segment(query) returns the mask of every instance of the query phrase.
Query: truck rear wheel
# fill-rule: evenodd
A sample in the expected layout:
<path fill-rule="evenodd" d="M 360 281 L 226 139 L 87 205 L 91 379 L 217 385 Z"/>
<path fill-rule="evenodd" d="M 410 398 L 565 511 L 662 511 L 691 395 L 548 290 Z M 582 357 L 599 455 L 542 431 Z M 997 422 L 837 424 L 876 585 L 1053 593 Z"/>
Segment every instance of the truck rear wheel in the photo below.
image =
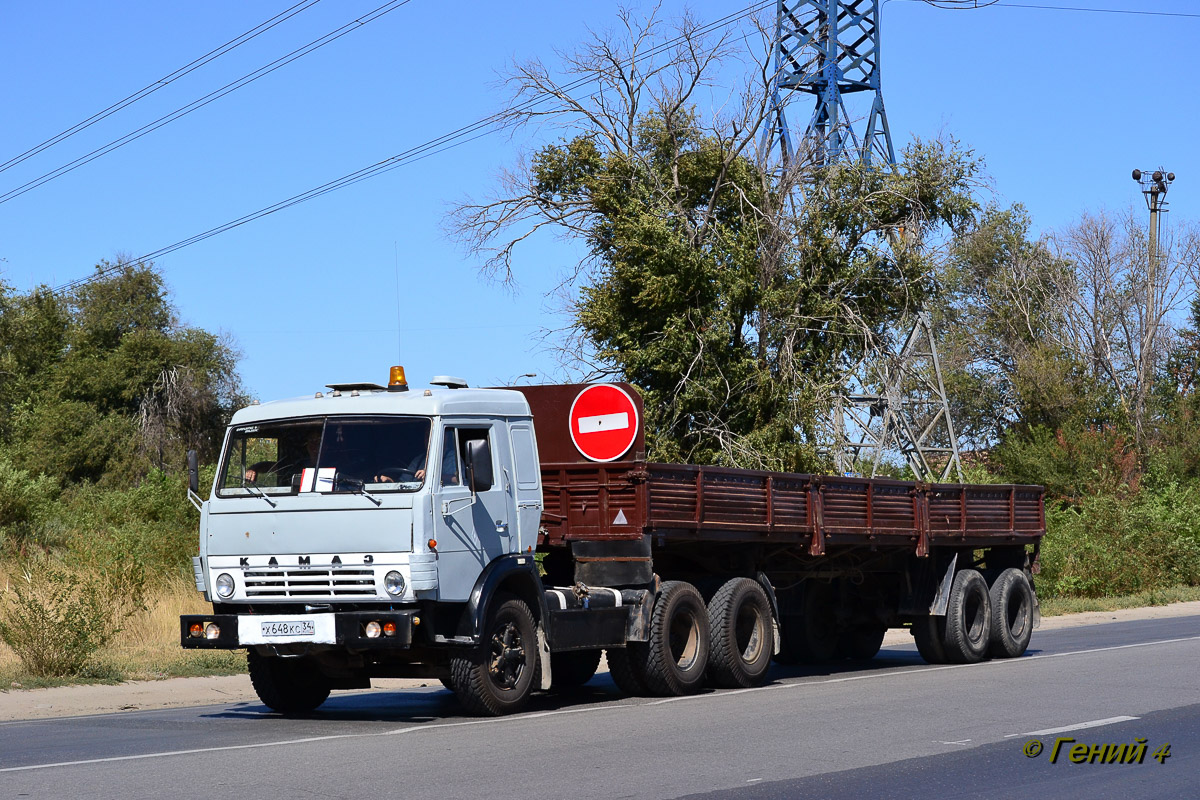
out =
<path fill-rule="evenodd" d="M 1032 634 L 1034 596 L 1029 580 L 1021 569 L 1009 568 L 1002 571 L 993 583 L 989 592 L 991 604 L 991 628 L 988 652 L 992 657 L 1009 658 L 1019 657 L 1026 651 Z"/>
<path fill-rule="evenodd" d="M 715 686 L 730 688 L 758 686 L 765 682 L 774 647 L 774 639 L 771 606 L 765 592 L 756 581 L 743 577 L 727 581 L 716 593 L 709 604 L 708 611 L 711 639 L 711 652 L 709 660 L 709 677 Z"/>
<path fill-rule="evenodd" d="M 320 706 L 329 696 L 331 689 L 329 682 L 309 659 L 301 657 L 293 658 L 261 655 L 252 647 L 247 652 L 248 669 L 253 688 L 261 701 L 271 709 L 284 714 L 306 713 Z"/>
<path fill-rule="evenodd" d="M 644 677 L 647 688 L 654 694 L 664 696 L 678 696 L 697 692 L 703 687 L 710 649 L 710 635 L 707 608 L 701 595 L 692 584 L 679 581 L 668 581 L 663 584 L 653 610 L 649 639 L 645 644 L 631 643 L 627 650 Z"/>
<path fill-rule="evenodd" d="M 650 694 L 644 678 L 630 649 L 640 644 L 644 649 L 644 644 L 631 642 L 626 648 L 611 648 L 606 651 L 606 656 L 610 676 L 619 690 L 625 694 L 638 697 Z"/>
<path fill-rule="evenodd" d="M 853 660 L 865 661 L 873 659 L 881 648 L 887 629 L 883 625 L 862 624 L 845 629 L 841 632 L 838 640 L 837 651 L 838 655 Z"/>
<path fill-rule="evenodd" d="M 567 691 L 583 686 L 595 675 L 602 652 L 597 649 L 560 652 L 551 654 L 551 690 L 556 691 Z"/>
<path fill-rule="evenodd" d="M 945 617 L 945 632 L 943 644 L 947 660 L 952 663 L 973 663 L 983 660 L 987 653 L 990 640 L 991 616 L 991 605 L 987 583 L 979 572 L 973 569 L 963 569 L 956 574 L 951 589 Z"/>
<path fill-rule="evenodd" d="M 539 662 L 535 625 L 529 607 L 517 597 L 504 595 L 495 597 L 479 645 L 468 653 L 451 657 L 451 682 L 460 701 L 471 714 L 495 716 L 518 711 L 525 705 L 533 689 Z"/>
<path fill-rule="evenodd" d="M 930 615 L 923 615 L 913 620 L 911 630 L 919 653 L 927 663 L 935 665 L 946 663 L 947 659 L 943 644 L 945 627 L 945 617 Z"/>

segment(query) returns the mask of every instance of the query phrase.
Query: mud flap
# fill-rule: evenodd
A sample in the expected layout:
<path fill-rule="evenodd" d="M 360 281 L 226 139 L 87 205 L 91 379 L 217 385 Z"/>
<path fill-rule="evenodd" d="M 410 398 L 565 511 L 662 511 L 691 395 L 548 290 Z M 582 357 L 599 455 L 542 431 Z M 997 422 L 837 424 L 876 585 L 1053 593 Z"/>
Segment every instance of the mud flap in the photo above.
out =
<path fill-rule="evenodd" d="M 539 652 L 541 681 L 540 690 L 547 691 L 550 689 L 552 681 L 551 659 L 548 645 L 543 625 L 540 621 L 537 626 L 538 652 Z"/>

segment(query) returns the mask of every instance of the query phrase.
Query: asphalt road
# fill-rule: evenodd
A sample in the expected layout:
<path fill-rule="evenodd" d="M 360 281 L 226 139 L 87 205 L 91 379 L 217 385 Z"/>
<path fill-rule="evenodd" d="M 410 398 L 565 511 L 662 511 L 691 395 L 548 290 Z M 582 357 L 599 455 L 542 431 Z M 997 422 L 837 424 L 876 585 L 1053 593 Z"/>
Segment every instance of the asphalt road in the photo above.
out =
<path fill-rule="evenodd" d="M 1179 798 L 1200 796 L 1200 617 L 1181 617 L 1037 632 L 1025 658 L 966 666 L 927 666 L 911 646 L 887 648 L 868 668 L 774 670 L 768 687 L 664 700 L 622 698 L 605 676 L 596 677 L 579 696 L 540 696 L 526 714 L 492 720 L 463 718 L 449 691 L 434 688 L 373 695 L 338 694 L 307 719 L 281 718 L 257 703 L 0 723 L 0 797 L 179 798 L 269 797 L 606 798 L 977 797 Z M 1099 762 L 1114 754 L 1103 745 L 1139 745 L 1146 744 L 1142 763 L 1071 763 L 1072 746 L 1095 746 Z M 1171 754 L 1160 763 L 1152 754 L 1168 742 Z M 1044 746 L 1036 758 L 1025 755 L 1033 740 Z M 1060 744 L 1056 764 L 1050 760 L 1057 739 L 1074 739 Z"/>

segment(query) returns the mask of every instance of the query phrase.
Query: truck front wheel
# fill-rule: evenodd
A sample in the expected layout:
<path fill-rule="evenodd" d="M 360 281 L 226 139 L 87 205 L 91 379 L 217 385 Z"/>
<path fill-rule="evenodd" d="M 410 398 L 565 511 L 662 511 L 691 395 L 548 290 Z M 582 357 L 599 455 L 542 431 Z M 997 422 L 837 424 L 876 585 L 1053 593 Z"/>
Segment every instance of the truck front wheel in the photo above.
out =
<path fill-rule="evenodd" d="M 517 597 L 507 596 L 496 597 L 479 646 L 468 653 L 451 657 L 451 682 L 460 701 L 471 714 L 494 716 L 518 711 L 525 705 L 534 686 L 539 663 L 535 625 L 529 607 Z"/>
<path fill-rule="evenodd" d="M 331 689 L 328 681 L 307 658 L 286 658 L 274 656 L 262 656 L 252 647 L 247 651 L 248 669 L 253 688 L 262 702 L 273 710 L 284 714 L 305 713 L 313 710 L 322 704 L 329 696 Z"/>

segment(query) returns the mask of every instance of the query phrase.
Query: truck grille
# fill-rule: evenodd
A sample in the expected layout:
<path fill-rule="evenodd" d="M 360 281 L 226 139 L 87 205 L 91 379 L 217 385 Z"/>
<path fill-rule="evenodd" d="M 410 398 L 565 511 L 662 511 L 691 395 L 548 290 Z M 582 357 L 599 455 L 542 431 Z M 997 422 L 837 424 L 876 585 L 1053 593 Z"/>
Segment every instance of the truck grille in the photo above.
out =
<path fill-rule="evenodd" d="M 369 569 L 349 569 L 327 570 L 315 569 L 297 570 L 280 569 L 249 571 L 244 573 L 246 592 L 247 597 L 374 597 L 376 593 L 373 570 Z"/>

